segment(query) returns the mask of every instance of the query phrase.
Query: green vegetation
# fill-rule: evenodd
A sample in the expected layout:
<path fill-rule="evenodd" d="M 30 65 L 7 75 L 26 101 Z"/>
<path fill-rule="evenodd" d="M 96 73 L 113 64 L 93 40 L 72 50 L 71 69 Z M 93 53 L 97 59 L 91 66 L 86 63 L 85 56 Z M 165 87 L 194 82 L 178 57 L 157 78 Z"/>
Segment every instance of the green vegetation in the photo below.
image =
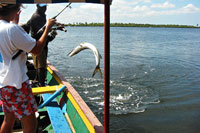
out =
<path fill-rule="evenodd" d="M 110 26 L 113 27 L 158 27 L 173 28 L 200 28 L 199 26 L 185 25 L 180 25 L 166 24 L 167 25 L 163 24 L 144 24 L 128 23 L 111 23 Z M 104 26 L 104 23 L 90 23 L 84 22 L 86 23 L 81 23 L 67 24 L 64 25 L 68 26 L 89 26 L 93 27 L 92 26 L 96 27 L 100 26 Z"/>
<path fill-rule="evenodd" d="M 86 23 L 76 23 L 70 24 L 66 24 L 66 26 L 93 26 L 97 27 L 100 26 L 104 26 L 104 24 L 102 23 L 90 23 L 84 22 Z"/>

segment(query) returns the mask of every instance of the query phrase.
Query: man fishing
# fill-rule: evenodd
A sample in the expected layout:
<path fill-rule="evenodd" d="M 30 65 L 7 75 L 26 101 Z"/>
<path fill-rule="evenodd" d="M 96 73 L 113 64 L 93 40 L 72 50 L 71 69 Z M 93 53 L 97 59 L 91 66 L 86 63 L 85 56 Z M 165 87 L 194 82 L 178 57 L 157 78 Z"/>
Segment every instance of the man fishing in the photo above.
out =
<path fill-rule="evenodd" d="M 47 70 L 46 69 L 47 64 L 46 64 L 48 53 L 48 46 L 47 46 L 49 42 L 53 40 L 57 34 L 56 30 L 60 30 L 66 32 L 65 28 L 64 30 L 64 25 L 60 23 L 56 22 L 56 28 L 52 28 L 51 34 L 50 32 L 47 39 L 46 45 L 42 52 L 39 56 L 32 55 L 34 64 L 34 66 L 37 72 L 36 74 L 35 81 L 39 81 L 39 85 L 41 86 L 45 86 L 46 74 Z M 47 4 L 36 4 L 37 8 L 36 12 L 35 12 L 27 23 L 23 28 L 27 31 L 30 29 L 27 27 L 30 27 L 31 36 L 37 40 L 39 39 L 43 32 L 45 28 L 46 19 L 46 15 L 45 13 L 47 9 Z M 64 9 L 51 19 L 56 19 L 56 17 L 60 15 L 68 6 L 69 8 L 71 3 L 69 3 Z"/>
<path fill-rule="evenodd" d="M 50 36 L 49 34 L 47 40 L 46 45 L 43 50 L 41 54 L 37 56 L 33 54 L 32 54 L 34 65 L 35 68 L 37 73 L 36 74 L 35 81 L 39 81 L 39 86 L 45 86 L 46 74 L 46 68 L 47 64 L 46 64 L 48 52 L 48 46 L 47 46 L 49 42 L 53 40 L 57 34 L 55 30 L 53 31 L 52 32 Z M 30 27 L 30 30 L 31 36 L 37 40 L 39 39 L 42 34 L 37 32 L 46 24 L 46 15 L 45 13 L 47 9 L 47 4 L 36 4 L 37 8 L 36 12 L 35 12 L 27 23 Z"/>
<path fill-rule="evenodd" d="M 35 133 L 37 126 L 37 120 L 35 114 L 37 110 L 37 105 L 33 95 L 31 85 L 30 87 L 29 80 L 27 75 L 26 58 L 26 53 L 32 53 L 36 55 L 40 54 L 46 44 L 47 36 L 50 31 L 56 20 L 54 19 L 48 19 L 46 28 L 41 37 L 38 41 L 29 36 L 22 28 L 18 26 L 21 10 L 22 4 L 6 4 L 0 2 L 0 41 L 1 39 L 0 48 L 0 58 L 1 56 L 0 65 L 0 100 L 2 101 L 2 105 L 4 114 L 4 120 L 2 124 L 1 123 L 0 133 L 11 133 L 16 119 L 18 119 L 22 122 L 23 128 L 23 133 Z M 14 54 L 18 52 L 19 50 L 23 51 L 14 59 L 12 58 Z"/>

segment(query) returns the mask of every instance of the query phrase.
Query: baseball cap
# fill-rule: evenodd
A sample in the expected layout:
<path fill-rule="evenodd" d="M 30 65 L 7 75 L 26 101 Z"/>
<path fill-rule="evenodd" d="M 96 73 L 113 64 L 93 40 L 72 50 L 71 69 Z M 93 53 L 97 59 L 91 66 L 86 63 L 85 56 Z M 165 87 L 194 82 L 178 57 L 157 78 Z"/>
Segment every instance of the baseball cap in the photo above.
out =
<path fill-rule="evenodd" d="M 38 4 L 36 5 L 42 7 L 47 6 L 47 4 Z"/>

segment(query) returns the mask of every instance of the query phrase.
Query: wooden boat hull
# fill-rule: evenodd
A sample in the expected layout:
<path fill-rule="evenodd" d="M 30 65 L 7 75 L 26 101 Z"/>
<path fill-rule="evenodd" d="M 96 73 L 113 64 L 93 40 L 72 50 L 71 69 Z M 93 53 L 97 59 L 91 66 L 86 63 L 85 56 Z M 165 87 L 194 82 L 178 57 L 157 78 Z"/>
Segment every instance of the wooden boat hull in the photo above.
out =
<path fill-rule="evenodd" d="M 66 132 L 89 133 L 87 132 L 96 133 L 94 132 L 100 133 L 104 132 L 104 128 L 100 122 L 87 105 L 78 93 L 72 86 L 69 82 L 66 81 L 64 77 L 60 74 L 56 68 L 48 62 L 47 73 L 47 85 L 49 86 L 41 87 L 34 87 L 33 90 L 34 95 L 38 97 L 41 96 L 43 97 L 43 103 L 49 97 L 50 97 L 63 86 L 66 86 L 66 89 L 64 91 L 60 92 L 58 96 L 47 104 L 45 107 L 38 109 L 39 114 L 38 121 L 38 130 L 41 132 Z M 29 77 L 33 76 L 34 71 L 33 69 L 29 71 Z M 0 115 L 0 119 L 2 122 L 3 118 L 3 112 L 1 112 Z"/>
<path fill-rule="evenodd" d="M 72 86 L 69 82 L 66 81 L 64 77 L 60 74 L 56 68 L 49 63 L 48 62 L 47 84 L 52 85 L 56 85 L 54 84 L 60 85 L 62 84 L 66 86 L 67 87 L 67 91 L 62 92 L 57 98 L 57 102 L 58 102 L 62 110 L 66 110 L 67 113 L 66 113 L 69 117 L 72 124 L 76 132 L 82 132 L 80 133 L 87 132 L 104 132 L 104 129 L 102 125 L 97 118 L 90 109 L 78 93 Z"/>

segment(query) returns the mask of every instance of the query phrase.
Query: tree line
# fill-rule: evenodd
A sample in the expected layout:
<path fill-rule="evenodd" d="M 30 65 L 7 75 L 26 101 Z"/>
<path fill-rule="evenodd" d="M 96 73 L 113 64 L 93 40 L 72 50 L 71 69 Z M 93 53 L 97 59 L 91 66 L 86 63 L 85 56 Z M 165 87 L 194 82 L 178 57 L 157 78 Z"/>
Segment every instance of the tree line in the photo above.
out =
<path fill-rule="evenodd" d="M 197 26 L 187 25 L 183 25 L 167 24 L 144 24 L 128 23 L 111 23 L 110 26 L 113 27 L 159 27 L 174 28 L 200 28 L 197 24 Z M 72 23 L 66 24 L 64 25 L 67 26 L 90 26 L 99 27 L 104 26 L 104 23 L 90 23 L 84 22 L 86 23 L 82 23 L 78 22 L 80 23 L 76 23 L 70 24 Z"/>

